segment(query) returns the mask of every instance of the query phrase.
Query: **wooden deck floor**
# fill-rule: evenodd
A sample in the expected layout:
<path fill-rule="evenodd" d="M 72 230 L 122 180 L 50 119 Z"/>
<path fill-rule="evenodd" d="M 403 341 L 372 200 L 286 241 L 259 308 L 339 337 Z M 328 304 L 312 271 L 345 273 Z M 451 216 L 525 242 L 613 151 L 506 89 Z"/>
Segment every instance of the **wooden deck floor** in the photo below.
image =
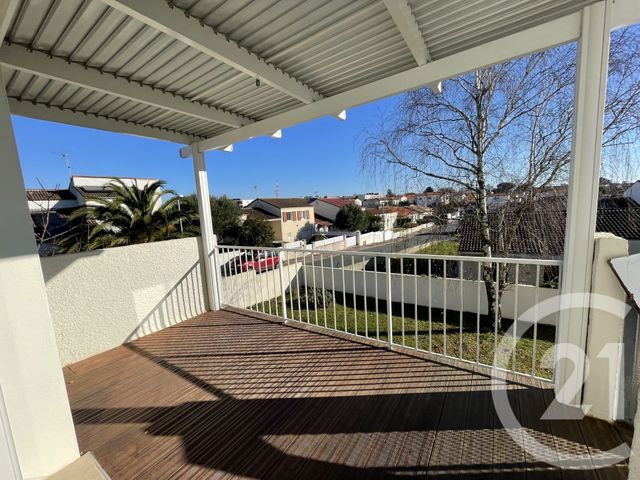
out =
<path fill-rule="evenodd" d="M 230 312 L 206 314 L 65 368 L 68 390 L 81 451 L 92 451 L 113 479 L 214 478 L 224 477 L 326 479 L 423 477 L 476 479 L 481 478 L 626 478 L 626 465 L 583 471 L 554 469 L 525 451 L 548 446 L 552 457 L 573 453 L 592 455 L 618 445 L 624 433 L 605 423 L 591 419 L 541 422 L 540 417 L 553 395 L 548 389 L 515 383 L 509 386 L 509 399 L 524 428 L 515 434 L 530 434 L 526 450 L 521 449 L 497 420 L 487 377 L 479 373 Z"/>

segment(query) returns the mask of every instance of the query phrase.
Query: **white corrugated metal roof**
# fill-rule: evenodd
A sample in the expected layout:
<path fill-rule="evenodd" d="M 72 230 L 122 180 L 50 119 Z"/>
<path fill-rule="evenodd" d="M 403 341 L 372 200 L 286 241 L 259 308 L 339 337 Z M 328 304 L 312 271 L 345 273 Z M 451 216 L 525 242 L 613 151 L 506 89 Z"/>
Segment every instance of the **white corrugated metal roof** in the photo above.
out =
<path fill-rule="evenodd" d="M 190 19 L 196 27 L 206 29 L 210 36 L 223 36 L 268 69 L 283 85 L 250 73 L 247 69 L 211 55 L 127 11 L 128 0 L 21 0 L 11 21 L 0 54 L 1 72 L 15 113 L 83 123 L 83 118 L 110 120 L 117 131 L 118 125 L 140 127 L 132 132 L 187 142 L 213 136 L 292 110 L 317 99 L 336 95 L 418 66 L 413 55 L 382 0 L 189 0 L 157 1 L 157 9 L 169 19 L 173 15 Z M 408 0 L 408 5 L 433 61 L 487 42 L 578 10 L 594 0 Z M 135 93 L 125 97 L 117 85 L 98 88 L 90 82 L 73 82 L 65 77 L 61 62 L 114 79 L 144 88 L 151 97 L 166 99 L 156 103 Z M 47 54 L 39 57 L 34 68 L 14 59 L 33 56 L 32 51 Z M 186 109 L 180 107 L 193 103 L 198 110 Z M 13 56 L 2 53 L 11 47 Z"/>

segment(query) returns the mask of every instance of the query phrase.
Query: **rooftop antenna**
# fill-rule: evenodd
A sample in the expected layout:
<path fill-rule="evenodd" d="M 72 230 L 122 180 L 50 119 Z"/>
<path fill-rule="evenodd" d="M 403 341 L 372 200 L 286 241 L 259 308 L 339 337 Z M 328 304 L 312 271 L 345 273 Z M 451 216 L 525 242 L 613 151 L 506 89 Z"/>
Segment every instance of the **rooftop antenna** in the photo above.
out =
<path fill-rule="evenodd" d="M 280 197 L 280 186 L 279 182 L 276 181 L 275 188 L 275 197 L 278 198 Z"/>
<path fill-rule="evenodd" d="M 72 177 L 71 166 L 68 154 L 64 153 L 52 152 L 56 155 L 60 156 L 63 160 L 65 163 L 68 173 L 70 180 Z"/>
<path fill-rule="evenodd" d="M 259 197 L 258 192 L 259 194 L 259 187 L 258 185 L 254 185 L 253 187 L 255 194 L 255 198 L 258 198 Z"/>

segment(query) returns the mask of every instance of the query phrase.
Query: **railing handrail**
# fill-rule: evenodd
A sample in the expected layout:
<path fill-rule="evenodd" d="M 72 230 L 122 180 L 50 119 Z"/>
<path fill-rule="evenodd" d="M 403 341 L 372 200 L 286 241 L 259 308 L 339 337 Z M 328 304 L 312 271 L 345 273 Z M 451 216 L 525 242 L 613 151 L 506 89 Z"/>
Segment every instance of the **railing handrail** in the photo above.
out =
<path fill-rule="evenodd" d="M 507 257 L 463 256 L 408 253 L 382 252 L 363 251 L 355 250 L 343 251 L 316 249 L 295 249 L 279 247 L 254 247 L 234 245 L 218 245 L 218 248 L 230 250 L 257 251 L 268 251 L 302 253 L 309 254 L 312 252 L 316 254 L 339 255 L 339 252 L 352 252 L 359 256 L 393 258 L 421 259 L 472 262 L 486 262 L 510 264 L 538 265 L 543 266 L 562 266 L 562 260 L 558 259 L 537 259 L 531 258 Z"/>

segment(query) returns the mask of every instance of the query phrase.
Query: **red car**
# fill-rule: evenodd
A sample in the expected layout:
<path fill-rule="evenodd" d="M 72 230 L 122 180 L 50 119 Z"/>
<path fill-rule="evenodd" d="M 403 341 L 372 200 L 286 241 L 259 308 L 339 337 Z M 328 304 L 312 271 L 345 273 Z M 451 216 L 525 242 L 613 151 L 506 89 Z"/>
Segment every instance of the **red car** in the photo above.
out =
<path fill-rule="evenodd" d="M 259 252 L 256 251 L 245 253 L 235 258 L 234 265 L 234 272 L 246 272 L 254 269 L 257 272 L 264 272 L 276 268 L 279 263 L 279 256 L 277 252 L 271 251 L 267 251 Z"/>

